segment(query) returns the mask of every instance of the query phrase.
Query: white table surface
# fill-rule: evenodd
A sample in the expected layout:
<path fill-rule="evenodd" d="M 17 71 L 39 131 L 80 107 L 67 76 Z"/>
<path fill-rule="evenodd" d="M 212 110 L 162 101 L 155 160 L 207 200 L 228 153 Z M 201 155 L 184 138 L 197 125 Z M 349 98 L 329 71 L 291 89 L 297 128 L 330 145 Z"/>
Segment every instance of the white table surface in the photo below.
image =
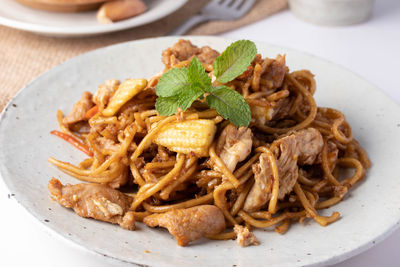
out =
<path fill-rule="evenodd" d="M 220 35 L 226 37 L 266 42 L 305 51 L 339 64 L 357 73 L 380 88 L 400 105 L 400 0 L 377 0 L 373 16 L 369 21 L 358 25 L 343 27 L 325 27 L 317 26 L 300 21 L 287 10 L 257 23 Z M 0 266 L 39 266 L 48 267 L 95 266 L 99 267 L 121 265 L 99 255 L 84 250 L 74 244 L 51 233 L 23 209 L 12 197 L 8 197 L 8 189 L 0 181 L 0 205 L 1 209 L 0 230 Z M 373 248 L 338 265 L 359 267 L 374 266 L 399 266 L 400 262 L 400 229 Z"/>

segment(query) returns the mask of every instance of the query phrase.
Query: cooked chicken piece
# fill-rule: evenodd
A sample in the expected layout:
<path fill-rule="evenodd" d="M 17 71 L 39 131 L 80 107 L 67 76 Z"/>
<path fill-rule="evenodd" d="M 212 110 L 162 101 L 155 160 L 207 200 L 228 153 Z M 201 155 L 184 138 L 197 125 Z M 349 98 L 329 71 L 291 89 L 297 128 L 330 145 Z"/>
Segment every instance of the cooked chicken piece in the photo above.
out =
<path fill-rule="evenodd" d="M 212 235 L 220 233 L 221 231 L 225 229 L 225 220 L 222 211 L 217 207 L 213 205 L 201 205 L 191 208 L 174 210 L 164 213 L 151 215 L 144 218 L 143 222 L 151 227 L 161 226 L 167 228 L 172 235 L 176 238 L 178 245 L 185 246 L 191 242 L 207 235 Z"/>
<path fill-rule="evenodd" d="M 250 232 L 248 228 L 240 225 L 235 225 L 233 229 L 237 236 L 237 242 L 240 246 L 244 247 L 252 245 L 259 245 L 259 243 L 257 239 L 254 234 L 255 233 Z"/>
<path fill-rule="evenodd" d="M 220 54 L 219 52 L 213 49 L 208 46 L 205 46 L 201 48 L 199 54 L 196 55 L 201 63 L 212 64 L 214 61 Z"/>
<path fill-rule="evenodd" d="M 269 106 L 262 106 L 250 105 L 252 118 L 257 124 L 264 125 L 271 121 L 276 121 L 284 118 L 288 116 L 291 109 L 294 103 L 295 98 L 289 96 L 278 100 L 273 102 L 269 102 L 265 101 Z"/>
<path fill-rule="evenodd" d="M 274 153 L 278 170 L 279 178 L 279 189 L 278 198 L 283 199 L 285 195 L 292 191 L 298 177 L 298 162 L 300 165 L 307 164 L 313 164 L 323 148 L 323 140 L 321 134 L 315 129 L 310 128 L 296 132 L 291 135 L 278 139 L 271 145 L 277 148 Z M 270 200 L 273 182 L 271 162 L 266 153 L 260 155 L 260 161 L 252 166 L 254 174 L 255 182 L 247 197 L 244 206 L 244 210 L 249 212 L 254 211 L 264 206 Z"/>
<path fill-rule="evenodd" d="M 307 129 L 298 131 L 295 135 L 296 140 L 297 154 L 299 155 L 298 160 L 299 165 L 310 165 L 314 163 L 317 157 L 322 150 L 324 144 L 322 136 L 319 131 L 313 128 L 309 128 Z"/>
<path fill-rule="evenodd" d="M 252 119 L 256 121 L 257 125 L 258 124 L 264 125 L 273 118 L 273 116 L 276 112 L 272 105 L 267 107 L 261 106 L 250 105 Z"/>
<path fill-rule="evenodd" d="M 272 89 L 276 89 L 282 86 L 283 81 L 286 73 L 286 69 L 285 56 L 278 55 L 276 58 L 267 69 L 262 76 L 268 81 L 272 82 Z"/>
<path fill-rule="evenodd" d="M 174 63 L 179 63 L 179 62 L 191 59 L 193 56 L 197 56 L 200 62 L 208 64 L 211 64 L 214 60 L 220 53 L 215 50 L 211 49 L 210 47 L 206 46 L 199 48 L 191 43 L 190 41 L 181 39 L 171 47 L 168 48 L 162 52 L 162 61 L 167 67 L 172 65 L 171 59 L 171 55 L 174 55 L 177 61 Z"/>
<path fill-rule="evenodd" d="M 48 188 L 52 196 L 56 199 L 58 203 L 65 207 L 74 209 L 75 212 L 80 216 L 88 218 L 92 218 L 103 221 L 109 222 L 114 224 L 118 224 L 125 229 L 130 230 L 135 230 L 135 220 L 132 212 L 128 212 L 132 201 L 132 198 L 106 185 L 98 184 L 90 184 L 62 185 L 60 181 L 54 178 L 49 181 Z"/>
<path fill-rule="evenodd" d="M 233 172 L 235 169 L 238 162 L 242 161 L 247 158 L 251 151 L 252 145 L 252 133 L 250 129 L 246 127 L 242 127 L 238 128 L 231 124 L 225 127 L 220 136 L 218 140 L 217 148 L 217 152 L 222 160 L 225 164 L 229 171 Z"/>
<path fill-rule="evenodd" d="M 259 110 L 253 116 L 259 123 L 264 124 L 272 120 L 279 120 L 284 118 L 288 116 L 291 109 L 292 109 L 294 102 L 296 98 L 292 96 L 290 96 L 268 103 L 271 105 L 267 107 L 257 107 Z M 278 55 L 277 59 L 273 61 L 269 67 L 266 72 L 266 78 L 269 83 L 269 89 L 275 90 L 281 87 L 283 82 L 286 71 L 285 58 Z M 278 90 L 274 92 L 279 92 Z"/>
<path fill-rule="evenodd" d="M 107 80 L 104 84 L 100 85 L 95 93 L 94 92 L 93 98 L 93 102 L 99 106 L 101 102 L 105 105 L 107 105 L 110 99 L 120 84 L 120 80 L 110 79 L 112 80 Z"/>
<path fill-rule="evenodd" d="M 279 152 L 275 154 L 279 177 L 280 177 L 280 184 L 278 196 L 279 199 L 283 199 L 286 194 L 291 191 L 298 177 L 297 166 L 296 141 L 295 136 L 291 135 L 277 140 L 277 147 L 279 148 Z M 260 154 L 260 161 L 252 166 L 254 174 L 255 182 L 245 202 L 244 207 L 244 211 L 254 211 L 265 205 L 271 197 L 272 186 L 274 181 L 272 171 L 271 162 L 266 153 Z M 276 154 L 280 156 L 278 158 Z"/>
<path fill-rule="evenodd" d="M 94 105 L 92 101 L 92 94 L 89 92 L 84 92 L 82 95 L 80 100 L 74 105 L 72 110 L 71 113 L 64 117 L 63 122 L 64 124 L 68 125 L 68 126 L 77 122 L 85 120 L 85 115 L 88 110 L 94 106 Z"/>
<path fill-rule="evenodd" d="M 269 103 L 269 106 L 250 106 L 253 120 L 254 120 L 259 124 L 264 125 L 268 122 L 272 120 L 278 120 L 283 118 L 287 116 L 293 105 L 294 101 L 294 97 L 286 97 Z M 272 62 L 266 70 L 262 75 L 263 78 L 267 80 L 268 85 L 266 90 L 272 90 L 272 92 L 281 87 L 286 73 L 285 56 L 278 55 L 276 59 L 272 61 Z"/>
<path fill-rule="evenodd" d="M 272 103 L 271 120 L 279 120 L 284 118 L 288 116 L 291 109 L 294 103 L 295 98 L 289 96 L 289 97 L 284 98 Z"/>
<path fill-rule="evenodd" d="M 297 161 L 299 157 L 299 152 L 296 140 L 296 134 L 295 134 L 279 139 L 274 142 L 280 150 L 274 153 L 278 169 L 279 177 L 279 189 L 278 198 L 282 200 L 287 193 L 291 192 L 297 180 L 298 176 L 298 170 Z M 321 151 L 319 151 L 315 154 L 317 154 Z"/>
<path fill-rule="evenodd" d="M 248 195 L 245 201 L 243 210 L 247 211 L 254 211 L 260 208 L 266 204 L 270 198 L 272 188 L 273 180 L 271 165 L 270 161 L 266 153 L 261 154 L 259 159 L 259 163 L 251 165 L 254 175 L 255 182 Z"/>
<path fill-rule="evenodd" d="M 199 52 L 199 48 L 198 47 L 193 45 L 190 41 L 181 39 L 171 47 L 168 48 L 162 52 L 162 61 L 165 65 L 170 66 L 171 66 L 171 55 L 174 55 L 178 62 L 183 61 L 188 59 Z"/>

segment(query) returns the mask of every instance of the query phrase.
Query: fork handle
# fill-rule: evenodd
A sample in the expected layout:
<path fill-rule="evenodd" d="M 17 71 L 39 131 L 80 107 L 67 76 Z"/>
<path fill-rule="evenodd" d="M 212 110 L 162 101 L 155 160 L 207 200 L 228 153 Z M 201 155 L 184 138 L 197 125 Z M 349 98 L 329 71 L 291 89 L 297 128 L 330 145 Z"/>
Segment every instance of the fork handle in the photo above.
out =
<path fill-rule="evenodd" d="M 195 15 L 187 20 L 181 25 L 174 30 L 169 33 L 168 35 L 171 36 L 182 35 L 184 34 L 192 28 L 197 25 L 201 23 L 210 20 L 206 17 L 201 15 Z"/>

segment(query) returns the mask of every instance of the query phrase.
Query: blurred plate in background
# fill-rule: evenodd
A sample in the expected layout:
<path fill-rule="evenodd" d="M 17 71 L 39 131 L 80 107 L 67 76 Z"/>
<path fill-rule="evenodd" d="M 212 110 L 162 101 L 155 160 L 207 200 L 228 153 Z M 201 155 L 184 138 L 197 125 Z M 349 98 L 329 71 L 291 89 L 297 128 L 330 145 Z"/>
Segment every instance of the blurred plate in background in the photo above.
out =
<path fill-rule="evenodd" d="M 131 28 L 150 23 L 166 16 L 180 8 L 188 0 L 144 0 L 149 9 L 144 13 L 135 17 L 111 24 L 105 25 L 99 24 L 96 18 L 96 11 L 76 13 L 64 13 L 43 11 L 27 7 L 19 3 L 15 0 L 0 0 L 0 24 L 10 27 L 18 29 L 46 35 L 65 37 L 94 35 L 122 30 Z"/>

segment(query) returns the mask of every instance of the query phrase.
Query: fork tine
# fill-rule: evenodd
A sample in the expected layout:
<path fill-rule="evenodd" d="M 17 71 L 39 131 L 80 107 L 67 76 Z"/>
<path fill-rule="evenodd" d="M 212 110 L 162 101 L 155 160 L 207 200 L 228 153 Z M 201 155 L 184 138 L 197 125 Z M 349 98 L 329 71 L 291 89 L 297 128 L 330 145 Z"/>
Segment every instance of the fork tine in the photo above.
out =
<path fill-rule="evenodd" d="M 236 0 L 225 0 L 222 4 L 223 6 L 227 8 L 231 8 L 231 7 L 234 3 Z"/>
<path fill-rule="evenodd" d="M 244 13 L 248 11 L 253 5 L 255 1 L 256 0 L 244 0 L 244 3 L 240 6 L 239 10 Z"/>
<path fill-rule="evenodd" d="M 256 0 L 210 0 L 201 10 L 198 15 L 194 16 L 185 22 L 179 27 L 168 35 L 180 35 L 184 33 L 189 29 L 198 24 L 205 21 L 214 20 L 233 20 L 241 17 L 246 14 L 249 9 L 251 8 L 255 1 Z"/>
<path fill-rule="evenodd" d="M 209 7 L 217 7 L 225 1 L 227 0 L 212 0 L 206 5 Z"/>
<path fill-rule="evenodd" d="M 246 0 L 236 0 L 232 6 L 232 8 L 234 8 L 238 10 L 240 9 L 242 5 Z"/>

